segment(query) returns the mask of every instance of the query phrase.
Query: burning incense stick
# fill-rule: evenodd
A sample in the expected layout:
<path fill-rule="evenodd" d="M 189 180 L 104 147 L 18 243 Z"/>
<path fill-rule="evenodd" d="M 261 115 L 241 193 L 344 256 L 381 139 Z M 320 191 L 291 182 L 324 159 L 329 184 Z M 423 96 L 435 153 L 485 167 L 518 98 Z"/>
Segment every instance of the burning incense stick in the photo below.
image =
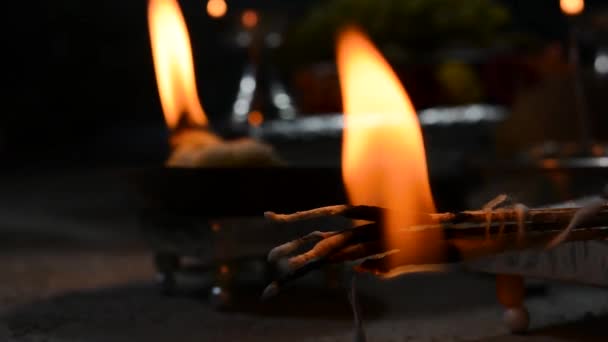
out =
<path fill-rule="evenodd" d="M 505 224 L 515 225 L 519 217 L 517 209 L 514 205 L 512 208 L 498 208 L 490 211 L 478 210 L 432 214 L 419 214 L 422 218 L 426 217 L 440 225 L 451 225 L 450 229 L 471 229 L 475 227 L 482 227 L 486 222 L 489 215 L 492 225 Z M 388 209 L 370 206 L 336 205 L 288 214 L 278 214 L 271 212 L 266 212 L 265 217 L 271 220 L 284 223 L 329 216 L 340 216 L 351 219 L 362 220 L 377 222 L 381 221 L 383 214 Z M 570 207 L 571 208 L 528 209 L 525 218 L 525 223 L 539 227 L 548 225 L 553 228 L 559 224 L 568 224 L 580 208 Z M 598 212 L 587 220 L 587 224 L 608 223 L 608 205 L 605 204 L 605 200 L 594 201 L 594 206 L 598 206 Z M 415 227 L 411 229 L 420 229 L 420 227 Z"/>
<path fill-rule="evenodd" d="M 268 256 L 268 261 L 279 263 L 283 276 L 268 286 L 263 296 L 267 297 L 277 294 L 283 285 L 327 264 L 359 261 L 357 270 L 371 273 L 384 278 L 406 273 L 443 270 L 449 265 L 506 251 L 533 248 L 551 248 L 565 241 L 608 239 L 608 203 L 605 196 L 584 207 L 532 209 L 521 211 L 523 206 L 515 204 L 511 207 L 438 214 L 419 214 L 433 219 L 436 223 L 402 228 L 398 234 L 409 237 L 418 234 L 426 234 L 430 231 L 442 231 L 444 236 L 443 240 L 433 242 L 442 253 L 412 257 L 411 253 L 397 249 L 389 250 L 382 241 L 382 216 L 388 209 L 366 206 L 333 206 L 285 215 L 266 213 L 267 218 L 281 222 L 288 222 L 326 216 L 339 216 L 372 222 L 336 232 L 314 232 L 304 237 L 278 246 L 271 250 Z M 305 244 L 317 241 L 310 250 L 296 254 Z"/>

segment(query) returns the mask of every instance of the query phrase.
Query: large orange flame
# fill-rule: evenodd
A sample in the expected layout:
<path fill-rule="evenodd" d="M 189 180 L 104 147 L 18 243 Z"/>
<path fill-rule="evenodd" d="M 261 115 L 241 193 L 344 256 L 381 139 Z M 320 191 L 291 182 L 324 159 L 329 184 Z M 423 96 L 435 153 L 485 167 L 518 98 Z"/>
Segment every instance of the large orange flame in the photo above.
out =
<path fill-rule="evenodd" d="M 414 256 L 427 253 L 425 245 L 428 239 L 439 238 L 419 235 L 407 236 L 401 233 L 398 238 L 396 232 L 413 225 L 421 224 L 419 213 L 433 213 L 435 209 L 430 188 L 422 133 L 414 107 L 399 80 L 386 61 L 365 35 L 356 29 L 350 27 L 340 34 L 337 47 L 337 62 L 343 100 L 345 125 L 342 158 L 343 178 L 351 203 L 357 205 L 374 205 L 389 208 L 384 221 L 384 231 L 389 248 L 398 248 Z"/>
<path fill-rule="evenodd" d="M 583 12 L 584 8 L 585 5 L 584 0 L 560 0 L 560 7 L 563 13 L 567 15 L 573 16 L 578 15 Z"/>
<path fill-rule="evenodd" d="M 166 122 L 170 129 L 174 129 L 185 119 L 187 124 L 203 126 L 207 124 L 207 119 L 200 103 L 196 87 L 190 39 L 182 12 L 176 0 L 150 0 L 148 6 L 148 22 L 157 83 Z"/>

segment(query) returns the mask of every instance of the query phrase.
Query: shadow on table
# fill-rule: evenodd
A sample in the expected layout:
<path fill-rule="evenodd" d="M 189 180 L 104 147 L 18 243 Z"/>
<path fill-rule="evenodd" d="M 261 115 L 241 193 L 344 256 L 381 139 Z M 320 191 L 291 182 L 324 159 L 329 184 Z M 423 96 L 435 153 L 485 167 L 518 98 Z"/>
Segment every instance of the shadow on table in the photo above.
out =
<path fill-rule="evenodd" d="M 433 318 L 437 313 L 466 312 L 478 308 L 496 305 L 494 277 L 480 274 L 458 273 L 447 273 L 445 274 L 423 274 L 411 275 L 388 280 L 384 280 L 368 275 L 359 275 L 357 283 L 358 298 L 365 321 L 383 320 L 388 317 L 411 318 Z M 265 301 L 260 301 L 260 296 L 266 284 L 259 282 L 237 286 L 232 289 L 233 297 L 232 306 L 227 308 L 227 312 L 242 313 L 271 317 L 285 317 L 352 321 L 353 316 L 347 295 L 350 290 L 345 281 L 331 287 L 321 279 L 319 272 L 315 272 L 283 288 L 278 295 Z M 209 286 L 192 293 L 181 294 L 207 302 Z"/>
<path fill-rule="evenodd" d="M 256 341 L 264 336 L 270 340 L 280 340 L 292 333 L 300 338 L 318 336 L 320 328 L 325 333 L 332 333 L 332 329 L 348 327 L 352 316 L 347 302 L 334 297 L 337 293 L 319 292 L 313 296 L 305 296 L 301 293 L 267 305 L 252 302 L 246 303 L 247 311 L 238 306 L 238 313 L 216 311 L 205 303 L 206 298 L 194 295 L 169 297 L 160 295 L 157 288 L 150 283 L 130 286 L 83 292 L 74 292 L 35 302 L 22 306 L 0 317 L 0 326 L 6 326 L 11 337 L 18 339 L 34 337 L 85 339 L 89 341 L 107 340 L 118 341 L 169 341 L 179 336 L 179 341 L 212 341 L 219 340 L 236 341 L 240 337 L 247 337 L 247 341 Z M 319 320 L 326 322 L 330 320 L 341 320 L 341 324 L 318 324 Z"/>
<path fill-rule="evenodd" d="M 573 322 L 547 327 L 530 332 L 531 336 L 545 336 L 558 337 L 565 340 L 580 341 L 608 341 L 608 333 L 606 329 L 608 322 L 608 315 L 595 316 L 588 313 L 583 319 Z"/>
<path fill-rule="evenodd" d="M 197 291 L 184 295 L 167 297 L 159 294 L 158 289 L 150 283 L 105 289 L 72 292 L 20 306 L 1 316 L 0 325 L 6 325 L 12 337 L 27 337 L 34 335 L 79 339 L 83 337 L 93 341 L 97 338 L 112 338 L 115 342 L 127 337 L 131 340 L 163 341 L 171 338 L 170 333 L 188 332 L 186 341 L 195 340 L 236 340 L 239 331 L 253 329 L 252 337 L 246 340 L 257 341 L 257 332 L 269 340 L 281 340 L 287 336 L 319 336 L 319 329 L 330 336 L 336 330 L 345 331 L 352 327 L 352 315 L 345 288 L 332 289 L 321 286 L 312 287 L 307 284 L 295 284 L 269 302 L 259 302 L 260 289 L 257 285 L 239 289 L 234 306 L 227 312 L 214 310 L 208 303 L 207 291 Z M 494 301 L 493 288 L 486 279 L 464 274 L 416 276 L 388 281 L 382 281 L 366 277 L 360 280 L 360 300 L 365 321 L 383 320 L 389 317 L 405 317 L 418 318 L 431 317 L 438 312 L 465 312 L 475 307 L 483 307 Z M 265 327 L 263 331 L 258 331 L 258 326 Z"/>

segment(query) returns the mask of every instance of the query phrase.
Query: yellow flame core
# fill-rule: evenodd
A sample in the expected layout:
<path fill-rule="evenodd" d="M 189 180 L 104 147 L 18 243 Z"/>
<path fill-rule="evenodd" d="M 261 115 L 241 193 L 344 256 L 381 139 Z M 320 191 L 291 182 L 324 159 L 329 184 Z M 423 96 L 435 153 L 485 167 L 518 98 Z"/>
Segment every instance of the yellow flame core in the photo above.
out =
<path fill-rule="evenodd" d="M 405 248 L 410 252 L 417 253 L 422 249 L 428 236 L 423 239 L 414 235 L 403 240 L 404 233 L 396 235 L 396 231 L 421 223 L 419 213 L 433 213 L 435 209 L 430 188 L 422 134 L 415 110 L 399 80 L 379 51 L 373 45 L 366 36 L 356 29 L 351 28 L 343 31 L 339 37 L 337 48 L 337 62 L 343 100 L 345 125 L 342 155 L 343 178 L 351 204 L 359 205 L 374 205 L 389 208 L 384 224 L 385 237 L 390 248 Z"/>
<path fill-rule="evenodd" d="M 583 12 L 584 8 L 585 5 L 584 0 L 560 0 L 560 7 L 563 13 L 567 15 L 577 15 Z"/>
<path fill-rule="evenodd" d="M 148 21 L 156 78 L 162 106 L 166 122 L 170 129 L 175 129 L 184 115 L 188 123 L 194 125 L 207 125 L 207 119 L 203 110 L 197 93 L 190 40 L 185 21 L 178 3 L 174 0 L 150 0 L 148 6 Z"/>

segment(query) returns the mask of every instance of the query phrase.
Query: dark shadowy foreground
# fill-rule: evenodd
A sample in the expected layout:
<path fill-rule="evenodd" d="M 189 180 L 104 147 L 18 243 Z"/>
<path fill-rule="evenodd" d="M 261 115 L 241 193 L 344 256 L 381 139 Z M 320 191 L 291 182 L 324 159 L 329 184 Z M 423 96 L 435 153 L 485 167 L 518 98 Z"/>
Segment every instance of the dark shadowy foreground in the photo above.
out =
<path fill-rule="evenodd" d="M 246 280 L 235 286 L 232 307 L 222 312 L 212 309 L 208 299 L 209 279 L 199 278 L 196 287 L 186 287 L 184 292 L 170 298 L 160 295 L 156 287 L 150 251 L 139 237 L 133 202 L 124 192 L 126 186 L 110 176 L 93 180 L 84 177 L 64 176 L 49 182 L 33 178 L 5 181 L 0 205 L 0 341 L 332 341 L 351 341 L 353 324 L 345 284 L 329 287 L 318 274 L 298 282 L 267 303 L 258 302 L 258 297 L 265 284 L 264 279 Z M 608 335 L 604 326 L 608 323 L 608 292 L 603 289 L 551 283 L 542 291 L 533 291 L 526 302 L 532 317 L 532 331 L 526 336 L 510 336 L 501 322 L 502 310 L 495 299 L 493 277 L 472 273 L 418 275 L 383 282 L 366 276 L 360 278 L 358 284 L 364 323 L 369 341 L 604 341 Z"/>

